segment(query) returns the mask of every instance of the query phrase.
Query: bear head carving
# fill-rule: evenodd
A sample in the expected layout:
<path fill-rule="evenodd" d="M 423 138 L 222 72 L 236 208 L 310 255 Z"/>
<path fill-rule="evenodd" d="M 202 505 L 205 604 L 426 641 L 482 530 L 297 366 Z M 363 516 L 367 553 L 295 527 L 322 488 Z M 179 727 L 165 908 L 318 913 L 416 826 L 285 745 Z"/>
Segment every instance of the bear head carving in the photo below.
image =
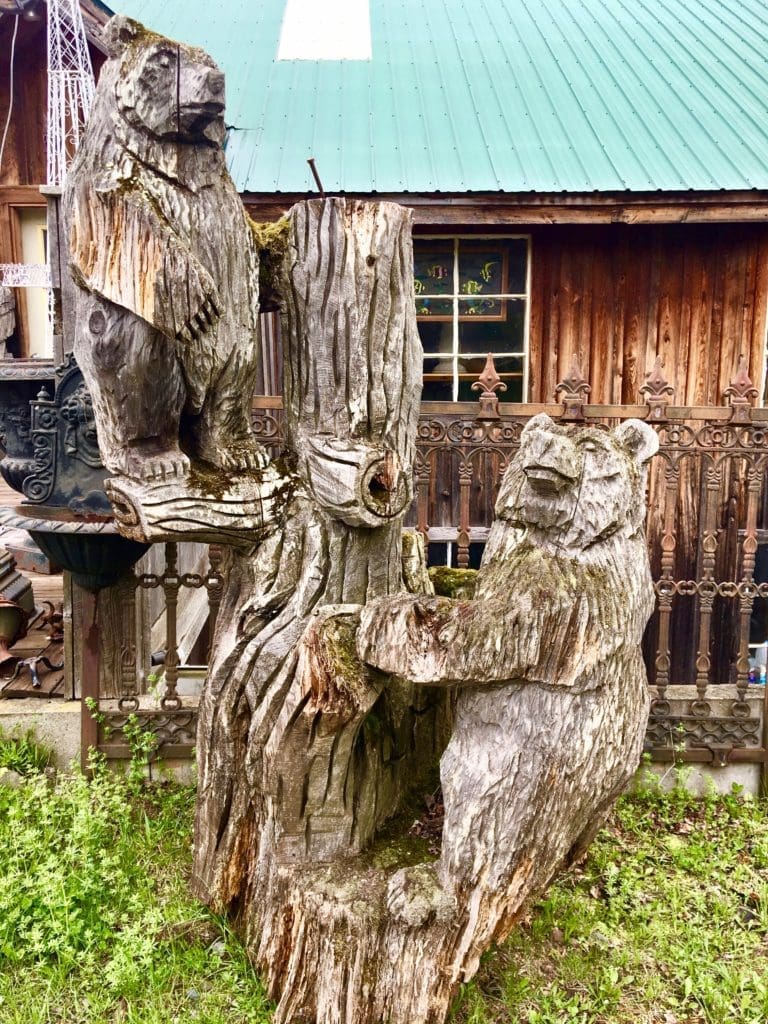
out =
<path fill-rule="evenodd" d="M 205 52 L 195 47 L 174 42 L 147 30 L 137 22 L 123 16 L 115 16 L 105 27 L 104 36 L 112 60 L 119 64 L 114 80 L 117 109 L 125 121 L 132 127 L 160 140 L 199 144 L 206 142 L 219 147 L 223 142 L 225 133 L 224 116 L 224 75 Z"/>
<path fill-rule="evenodd" d="M 544 413 L 531 418 L 522 432 L 520 448 L 506 473 L 497 499 L 496 516 L 511 525 L 552 541 L 564 549 L 583 550 L 616 534 L 632 535 L 641 528 L 645 517 L 645 465 L 658 449 L 658 437 L 652 428 L 640 420 L 627 420 L 610 431 L 591 426 L 576 427 L 557 424 Z"/>

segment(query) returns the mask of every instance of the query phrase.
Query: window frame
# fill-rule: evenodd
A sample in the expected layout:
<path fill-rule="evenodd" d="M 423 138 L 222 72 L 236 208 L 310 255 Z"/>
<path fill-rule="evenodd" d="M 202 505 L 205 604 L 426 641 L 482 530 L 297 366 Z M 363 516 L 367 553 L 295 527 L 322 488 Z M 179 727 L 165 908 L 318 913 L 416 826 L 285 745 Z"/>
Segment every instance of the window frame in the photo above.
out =
<path fill-rule="evenodd" d="M 22 217 L 25 212 L 31 209 L 47 212 L 47 204 L 40 192 L 40 186 L 16 185 L 0 186 L 0 263 L 23 263 Z M 23 289 L 15 288 L 16 302 L 16 335 L 19 349 L 16 359 L 28 361 L 31 357 L 32 342 L 26 302 L 23 295 Z M 37 361 L 53 361 L 53 353 L 47 357 L 36 356 Z"/>
<path fill-rule="evenodd" d="M 452 404 L 459 401 L 460 374 L 458 368 L 458 362 L 462 354 L 459 348 L 461 316 L 459 312 L 461 300 L 468 301 L 473 297 L 460 294 L 460 242 L 465 241 L 477 243 L 491 243 L 509 240 L 523 240 L 526 244 L 525 293 L 483 294 L 484 298 L 504 300 L 522 300 L 524 304 L 522 351 L 508 352 L 491 351 L 494 358 L 520 358 L 523 362 L 521 402 L 528 402 L 530 378 L 530 334 L 532 255 L 532 235 L 527 232 L 482 233 L 454 232 L 436 232 L 413 233 L 413 243 L 436 241 L 453 243 L 453 289 L 450 294 L 434 295 L 423 293 L 419 297 L 451 301 L 452 345 L 450 355 L 452 366 L 451 376 Z M 438 318 L 423 317 L 421 322 L 438 322 Z M 434 353 L 424 354 L 422 361 L 422 374 L 424 359 L 433 358 Z M 448 318 L 441 316 L 440 322 L 448 322 Z"/>

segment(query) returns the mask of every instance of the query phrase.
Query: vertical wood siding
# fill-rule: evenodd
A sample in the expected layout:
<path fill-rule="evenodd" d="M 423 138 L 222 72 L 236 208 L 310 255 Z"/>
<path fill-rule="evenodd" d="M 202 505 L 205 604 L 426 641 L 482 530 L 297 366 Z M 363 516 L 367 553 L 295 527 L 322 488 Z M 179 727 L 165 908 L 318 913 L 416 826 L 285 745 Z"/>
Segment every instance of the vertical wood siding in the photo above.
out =
<path fill-rule="evenodd" d="M 575 358 L 592 387 L 592 402 L 633 403 L 657 354 L 662 356 L 664 373 L 675 387 L 674 404 L 717 404 L 734 373 L 740 353 L 748 357 L 750 375 L 758 385 L 762 381 L 766 334 L 766 306 L 768 302 L 768 226 L 759 224 L 679 225 L 550 226 L 533 230 L 531 321 L 531 401 L 548 401 Z"/>

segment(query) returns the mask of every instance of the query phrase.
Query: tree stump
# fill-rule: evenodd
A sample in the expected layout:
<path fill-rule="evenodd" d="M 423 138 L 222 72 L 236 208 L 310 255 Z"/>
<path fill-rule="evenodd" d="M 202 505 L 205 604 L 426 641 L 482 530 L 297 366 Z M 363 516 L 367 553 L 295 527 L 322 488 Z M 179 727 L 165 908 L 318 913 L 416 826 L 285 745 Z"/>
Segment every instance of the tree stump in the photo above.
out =
<path fill-rule="evenodd" d="M 403 593 L 402 518 L 412 496 L 411 477 L 419 402 L 421 353 L 413 312 L 410 213 L 390 203 L 362 204 L 332 199 L 298 204 L 289 214 L 289 239 L 279 287 L 284 299 L 286 429 L 294 490 L 283 511 L 284 523 L 250 555 L 233 554 L 201 710 L 199 733 L 200 793 L 196 826 L 194 885 L 207 902 L 236 916 L 276 998 L 284 993 L 277 1019 L 298 1021 L 296 999 L 324 1014 L 313 979 L 316 951 L 295 949 L 291 966 L 275 945 L 290 941 L 274 924 L 292 921 L 303 931 L 298 908 L 314 884 L 325 885 L 328 869 L 365 851 L 382 824 L 396 812 L 403 794 L 433 770 L 448 737 L 450 695 L 386 677 L 360 663 L 355 651 L 360 608 L 373 599 Z M 405 560 L 412 585 L 425 586 L 411 555 Z M 329 940 L 318 920 L 317 949 Z"/>

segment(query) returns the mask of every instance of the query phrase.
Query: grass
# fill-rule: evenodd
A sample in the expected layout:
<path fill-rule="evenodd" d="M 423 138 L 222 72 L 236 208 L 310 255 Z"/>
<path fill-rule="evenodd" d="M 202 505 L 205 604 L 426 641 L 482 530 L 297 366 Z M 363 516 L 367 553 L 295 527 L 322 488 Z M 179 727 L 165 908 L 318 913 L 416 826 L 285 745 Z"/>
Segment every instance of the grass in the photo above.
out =
<path fill-rule="evenodd" d="M 261 985 L 227 927 L 187 894 L 194 792 L 168 784 L 139 791 L 133 782 L 100 769 L 90 783 L 83 777 L 59 778 L 54 785 L 43 775 L 31 777 L 21 789 L 0 789 L 0 1020 L 4 1024 L 203 1024 L 266 1024 L 271 1016 Z"/>
<path fill-rule="evenodd" d="M 0 788 L 0 1023 L 15 1024 L 268 1024 L 271 1012 L 260 983 L 227 926 L 188 896 L 193 791 L 168 784 L 142 788 L 133 777 L 118 778 L 101 768 L 90 783 L 80 776 L 55 780 L 32 771 L 20 789 Z M 621 803 L 612 823 L 597 840 L 584 867 L 557 883 L 504 946 L 488 955 L 477 978 L 463 990 L 453 1014 L 454 1024 L 759 1024 L 768 1020 L 768 808 L 735 796 L 695 800 L 678 791 L 668 796 L 648 788 Z"/>
<path fill-rule="evenodd" d="M 0 727 L 0 769 L 14 771 L 23 776 L 41 772 L 52 763 L 52 752 L 36 740 L 33 731 L 16 729 L 8 732 Z"/>

